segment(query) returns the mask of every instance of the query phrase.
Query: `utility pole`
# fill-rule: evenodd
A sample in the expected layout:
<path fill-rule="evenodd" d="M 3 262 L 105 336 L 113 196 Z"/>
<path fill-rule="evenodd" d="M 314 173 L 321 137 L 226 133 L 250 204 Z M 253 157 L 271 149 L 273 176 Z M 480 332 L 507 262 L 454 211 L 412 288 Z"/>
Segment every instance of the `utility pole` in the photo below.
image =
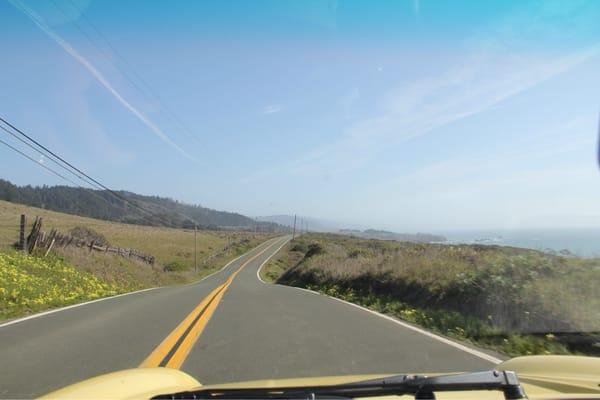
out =
<path fill-rule="evenodd" d="M 194 267 L 196 273 L 197 271 L 197 231 L 197 226 L 195 223 L 194 228 Z"/>
<path fill-rule="evenodd" d="M 292 240 L 296 239 L 295 238 L 296 226 L 296 216 L 294 213 L 294 220 L 293 231 L 293 235 Z"/>

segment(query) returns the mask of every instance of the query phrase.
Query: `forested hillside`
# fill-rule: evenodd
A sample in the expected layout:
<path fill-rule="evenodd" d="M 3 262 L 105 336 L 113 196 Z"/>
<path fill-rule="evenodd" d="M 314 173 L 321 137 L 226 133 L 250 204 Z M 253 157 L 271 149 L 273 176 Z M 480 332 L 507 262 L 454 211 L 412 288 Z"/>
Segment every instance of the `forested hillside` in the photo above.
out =
<path fill-rule="evenodd" d="M 23 204 L 66 213 L 107 220 L 127 223 L 157 226 L 188 227 L 193 227 L 195 222 L 202 228 L 233 227 L 251 227 L 255 224 L 254 220 L 241 214 L 214 210 L 197 205 L 190 205 L 172 199 L 155 196 L 146 196 L 124 191 L 116 192 L 123 200 L 104 190 L 93 190 L 64 186 L 43 187 L 23 186 L 17 186 L 5 180 L 0 179 L 0 200 Z M 260 223 L 265 226 L 274 224 Z"/>

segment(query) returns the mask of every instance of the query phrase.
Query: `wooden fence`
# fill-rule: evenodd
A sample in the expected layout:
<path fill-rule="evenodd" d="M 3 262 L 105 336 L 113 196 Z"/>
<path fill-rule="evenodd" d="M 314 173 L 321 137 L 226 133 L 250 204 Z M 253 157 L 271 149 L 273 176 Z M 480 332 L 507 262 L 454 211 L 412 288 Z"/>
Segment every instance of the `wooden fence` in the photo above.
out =
<path fill-rule="evenodd" d="M 155 261 L 155 257 L 141 252 L 135 249 L 104 246 L 95 243 L 94 240 L 88 241 L 75 238 L 73 236 L 60 233 L 55 229 L 50 230 L 47 234 L 41 231 L 42 225 L 42 217 L 36 217 L 29 235 L 25 237 L 25 231 L 26 219 L 25 215 L 21 215 L 21 219 L 19 241 L 18 247 L 23 250 L 32 253 L 37 249 L 46 255 L 54 248 L 72 246 L 89 249 L 90 252 L 93 251 L 116 254 L 123 257 L 134 258 L 154 266 Z"/>

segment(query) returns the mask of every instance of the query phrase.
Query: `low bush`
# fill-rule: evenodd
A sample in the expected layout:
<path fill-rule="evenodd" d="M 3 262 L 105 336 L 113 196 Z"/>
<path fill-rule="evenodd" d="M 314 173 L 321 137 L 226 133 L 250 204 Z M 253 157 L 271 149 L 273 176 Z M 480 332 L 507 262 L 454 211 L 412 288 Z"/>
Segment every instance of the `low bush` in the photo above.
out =
<path fill-rule="evenodd" d="M 96 245 L 104 246 L 109 245 L 109 243 L 105 236 L 97 232 L 90 228 L 82 226 L 76 226 L 70 230 L 70 234 L 76 239 L 81 240 L 90 243 L 93 241 Z"/>
<path fill-rule="evenodd" d="M 311 243 L 308 247 L 304 257 L 307 259 L 317 255 L 323 254 L 324 250 L 322 246 L 318 243 Z"/>
<path fill-rule="evenodd" d="M 298 252 L 305 253 L 308 251 L 308 245 L 306 242 L 302 241 L 303 242 L 296 242 L 290 247 L 290 251 L 294 251 Z"/>
<path fill-rule="evenodd" d="M 191 268 L 181 261 L 177 260 L 169 262 L 168 263 L 164 265 L 164 271 L 169 272 L 185 271 Z"/>

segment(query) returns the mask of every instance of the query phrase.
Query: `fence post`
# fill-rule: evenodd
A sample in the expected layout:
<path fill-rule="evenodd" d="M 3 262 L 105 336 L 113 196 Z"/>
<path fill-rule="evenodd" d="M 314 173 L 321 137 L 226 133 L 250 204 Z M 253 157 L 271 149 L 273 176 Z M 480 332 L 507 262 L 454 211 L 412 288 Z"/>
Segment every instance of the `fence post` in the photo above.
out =
<path fill-rule="evenodd" d="M 45 257 L 48 256 L 48 255 L 52 248 L 54 244 L 56 239 L 54 238 L 56 237 L 53 237 L 47 249 L 47 250 L 44 255 Z"/>
<path fill-rule="evenodd" d="M 32 253 L 34 251 L 38 241 L 40 232 L 42 225 L 42 217 L 36 217 L 31 232 L 27 238 L 26 237 L 27 247 L 27 251 L 28 253 Z"/>
<path fill-rule="evenodd" d="M 25 236 L 26 216 L 25 214 L 21 214 L 20 219 L 20 223 L 19 244 L 19 249 L 25 252 L 26 252 L 27 248 L 26 238 Z"/>

